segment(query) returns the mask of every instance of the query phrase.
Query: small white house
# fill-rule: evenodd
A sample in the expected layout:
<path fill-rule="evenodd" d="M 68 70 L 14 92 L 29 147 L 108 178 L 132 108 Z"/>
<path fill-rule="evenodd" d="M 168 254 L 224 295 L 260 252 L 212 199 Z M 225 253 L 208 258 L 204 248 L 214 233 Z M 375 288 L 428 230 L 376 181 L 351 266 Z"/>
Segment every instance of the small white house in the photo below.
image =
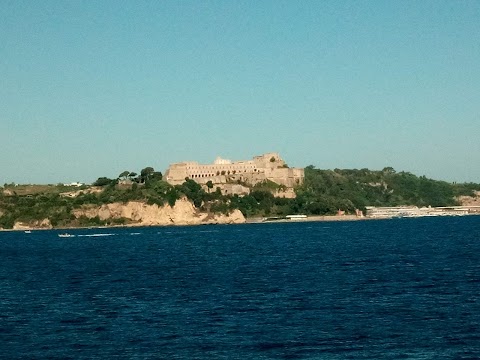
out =
<path fill-rule="evenodd" d="M 63 184 L 64 186 L 79 187 L 85 184 L 78 182 L 73 182 L 71 183 L 67 183 Z"/>

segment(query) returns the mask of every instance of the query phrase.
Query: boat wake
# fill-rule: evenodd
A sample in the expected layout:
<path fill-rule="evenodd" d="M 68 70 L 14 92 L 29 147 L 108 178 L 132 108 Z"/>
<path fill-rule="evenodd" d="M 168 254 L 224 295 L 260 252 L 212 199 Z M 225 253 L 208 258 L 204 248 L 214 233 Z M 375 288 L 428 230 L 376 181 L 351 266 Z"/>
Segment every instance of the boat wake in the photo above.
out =
<path fill-rule="evenodd" d="M 96 233 L 94 234 L 87 234 L 77 235 L 80 237 L 98 237 L 109 236 L 113 236 L 117 234 L 111 233 Z"/>

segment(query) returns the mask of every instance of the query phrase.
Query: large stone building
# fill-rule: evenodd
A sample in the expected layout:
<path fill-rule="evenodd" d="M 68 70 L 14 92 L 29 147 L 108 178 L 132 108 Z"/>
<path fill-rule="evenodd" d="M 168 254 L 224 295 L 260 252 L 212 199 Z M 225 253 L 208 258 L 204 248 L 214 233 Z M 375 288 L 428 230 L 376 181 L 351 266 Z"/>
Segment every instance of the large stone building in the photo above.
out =
<path fill-rule="evenodd" d="M 200 164 L 196 162 L 184 162 L 171 164 L 165 174 L 166 181 L 173 185 L 182 184 L 186 178 L 192 179 L 198 183 L 203 185 L 210 181 L 214 184 L 219 184 L 244 183 L 250 185 L 254 185 L 265 180 L 269 180 L 281 185 L 291 188 L 302 183 L 304 178 L 304 168 L 289 168 L 283 160 L 279 157 L 278 153 L 267 153 L 259 156 L 256 156 L 251 160 L 233 162 L 229 160 L 223 159 L 218 157 L 213 164 Z"/>

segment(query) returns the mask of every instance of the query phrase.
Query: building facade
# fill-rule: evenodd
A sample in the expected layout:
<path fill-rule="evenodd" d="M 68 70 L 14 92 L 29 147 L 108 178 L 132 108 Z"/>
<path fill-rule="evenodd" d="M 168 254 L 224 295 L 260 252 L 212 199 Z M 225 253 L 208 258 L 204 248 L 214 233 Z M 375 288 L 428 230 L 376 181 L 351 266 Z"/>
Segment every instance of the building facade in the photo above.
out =
<path fill-rule="evenodd" d="M 304 168 L 289 168 L 283 159 L 281 159 L 278 153 L 267 153 L 259 156 L 256 156 L 251 160 L 233 162 L 229 160 L 218 157 L 213 164 L 201 164 L 191 161 L 171 164 L 164 175 L 167 182 L 173 185 L 182 184 L 186 178 L 192 179 L 198 183 L 203 185 L 210 181 L 214 184 L 224 184 L 238 182 L 250 185 L 254 185 L 265 180 L 269 180 L 288 188 L 292 188 L 302 183 L 304 179 Z"/>

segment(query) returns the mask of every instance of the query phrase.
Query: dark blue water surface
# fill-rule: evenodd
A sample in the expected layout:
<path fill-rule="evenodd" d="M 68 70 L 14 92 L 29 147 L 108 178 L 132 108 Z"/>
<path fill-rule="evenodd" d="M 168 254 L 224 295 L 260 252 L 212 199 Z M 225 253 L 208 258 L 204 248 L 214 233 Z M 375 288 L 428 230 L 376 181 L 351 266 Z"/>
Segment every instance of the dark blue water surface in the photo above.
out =
<path fill-rule="evenodd" d="M 480 216 L 470 217 L 407 219 L 375 221 L 290 223 L 187 227 L 73 230 L 74 238 L 58 238 L 59 231 L 0 232 L 0 357 L 7 359 L 376 359 L 480 359 Z M 109 236 L 79 236 L 93 234 L 113 234 Z"/>

